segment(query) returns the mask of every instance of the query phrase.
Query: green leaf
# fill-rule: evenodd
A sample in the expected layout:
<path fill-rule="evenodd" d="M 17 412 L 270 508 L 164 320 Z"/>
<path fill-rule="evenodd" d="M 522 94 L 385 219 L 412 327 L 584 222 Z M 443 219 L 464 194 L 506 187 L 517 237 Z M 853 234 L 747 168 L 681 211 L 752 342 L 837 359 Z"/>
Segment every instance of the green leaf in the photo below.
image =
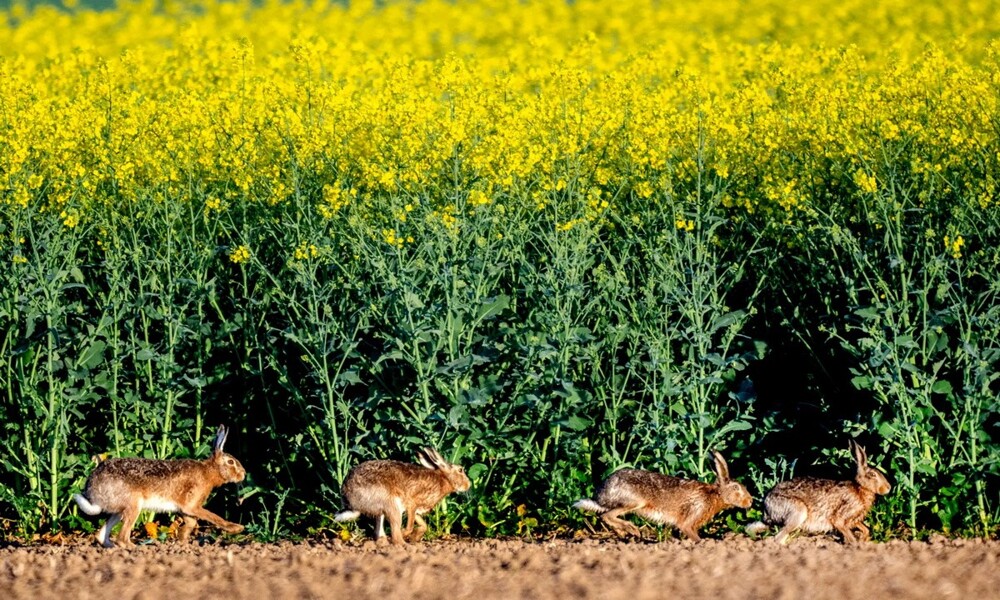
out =
<path fill-rule="evenodd" d="M 347 370 L 343 372 L 338 375 L 337 379 L 339 383 L 348 384 L 358 384 L 362 382 L 356 370 L 351 370 Z"/>
<path fill-rule="evenodd" d="M 592 425 L 592 420 L 576 415 L 572 415 L 565 419 L 559 421 L 556 423 L 574 431 L 581 431 L 586 429 Z"/>
<path fill-rule="evenodd" d="M 107 344 L 101 340 L 96 340 L 80 355 L 78 364 L 91 369 L 99 365 L 103 360 L 103 354 Z"/>
<path fill-rule="evenodd" d="M 893 423 L 887 422 L 882 422 L 878 427 L 878 431 L 880 436 L 886 439 L 893 439 L 897 429 Z"/>
<path fill-rule="evenodd" d="M 874 380 L 871 376 L 857 376 L 851 379 L 851 382 L 857 390 L 867 390 L 872 389 Z"/>
<path fill-rule="evenodd" d="M 728 313 L 714 320 L 709 330 L 713 332 L 726 328 L 736 323 L 746 315 L 746 312 L 742 310 L 736 310 Z"/>
<path fill-rule="evenodd" d="M 419 309 L 424 307 L 424 303 L 422 299 L 416 294 L 412 292 L 406 292 L 404 296 L 405 305 L 409 309 Z"/>
<path fill-rule="evenodd" d="M 941 352 L 947 349 L 949 341 L 949 337 L 947 332 L 943 332 L 937 337 L 936 344 L 934 350 L 937 352 Z"/>
<path fill-rule="evenodd" d="M 869 307 L 856 310 L 854 314 L 867 320 L 877 320 L 881 317 L 881 313 L 874 308 Z"/>
<path fill-rule="evenodd" d="M 749 430 L 752 426 L 750 423 L 742 420 L 738 420 L 734 421 L 730 421 L 716 431 L 712 438 L 719 439 L 732 432 Z"/>
<path fill-rule="evenodd" d="M 475 481 L 480 475 L 488 470 L 488 467 L 484 464 L 480 463 L 476 463 L 469 467 L 467 471 L 467 475 L 471 480 Z"/>
<path fill-rule="evenodd" d="M 457 429 L 461 427 L 467 420 L 468 412 L 466 406 L 459 403 L 451 408 L 448 414 L 448 421 L 450 426 Z"/>
<path fill-rule="evenodd" d="M 496 316 L 508 307 L 510 302 L 509 296 L 505 295 L 499 295 L 495 297 L 485 300 L 479 309 L 477 316 L 477 320 L 485 320 Z"/>
<path fill-rule="evenodd" d="M 952 394 L 953 388 L 950 382 L 946 380 L 938 380 L 933 384 L 932 388 L 932 392 L 938 394 L 945 394 L 943 395 Z"/>

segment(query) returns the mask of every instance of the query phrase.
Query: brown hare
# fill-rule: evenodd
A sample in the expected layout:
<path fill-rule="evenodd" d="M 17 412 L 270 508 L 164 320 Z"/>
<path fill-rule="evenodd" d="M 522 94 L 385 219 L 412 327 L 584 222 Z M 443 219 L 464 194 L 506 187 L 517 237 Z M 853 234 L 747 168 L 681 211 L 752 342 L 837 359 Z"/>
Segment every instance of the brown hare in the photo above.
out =
<path fill-rule="evenodd" d="M 228 521 L 202 507 L 212 490 L 226 483 L 239 482 L 245 478 L 245 470 L 237 459 L 222 451 L 228 432 L 224 426 L 220 426 L 215 439 L 213 454 L 205 460 L 178 459 L 174 460 L 162 460 L 139 458 L 112 458 L 101 461 L 88 478 L 83 494 L 75 494 L 73 498 L 84 513 L 94 516 L 103 513 L 111 515 L 97 533 L 97 539 L 105 548 L 114 546 L 110 538 L 111 529 L 121 520 L 123 524 L 116 542 L 123 546 L 131 546 L 131 532 L 141 511 L 180 513 L 183 517 L 183 523 L 179 531 L 179 539 L 186 542 L 196 527 L 199 519 L 207 521 L 228 533 L 240 533 L 245 527 Z"/>
<path fill-rule="evenodd" d="M 427 530 L 426 524 L 421 515 L 432 509 L 447 495 L 453 492 L 464 492 L 470 489 L 471 483 L 461 467 L 448 462 L 433 448 L 424 448 L 417 456 L 420 465 L 391 460 L 377 460 L 364 462 L 354 467 L 348 474 L 342 486 L 342 492 L 349 509 L 337 514 L 334 520 L 341 522 L 355 520 L 362 514 L 375 518 L 375 541 L 380 544 L 384 538 L 384 519 L 388 519 L 391 529 L 391 543 L 404 544 L 404 537 L 412 541 L 419 541 Z M 402 515 L 405 511 L 407 519 L 406 528 L 402 529 Z"/>
<path fill-rule="evenodd" d="M 866 451 L 851 439 L 850 446 L 857 465 L 854 481 L 840 481 L 803 477 L 778 483 L 769 491 L 764 500 L 764 522 L 755 522 L 747 527 L 747 532 L 756 535 L 766 530 L 768 524 L 784 525 L 774 539 L 780 543 L 786 543 L 793 532 L 824 533 L 835 530 L 841 534 L 845 543 L 852 543 L 858 541 L 852 530 L 858 530 L 861 541 L 868 541 L 870 532 L 864 521 L 877 496 L 887 494 L 892 487 L 882 473 L 868 465 Z"/>
<path fill-rule="evenodd" d="M 700 540 L 698 530 L 725 508 L 732 507 L 749 508 L 753 500 L 746 488 L 738 482 L 729 479 L 728 467 L 720 452 L 712 451 L 718 480 L 711 484 L 638 469 L 622 469 L 612 474 L 598 489 L 594 500 L 583 499 L 575 503 L 574 507 L 586 511 L 598 513 L 603 521 L 622 537 L 627 533 L 642 537 L 637 526 L 619 517 L 633 512 L 650 521 L 660 524 L 669 524 L 680 530 L 687 539 Z"/>

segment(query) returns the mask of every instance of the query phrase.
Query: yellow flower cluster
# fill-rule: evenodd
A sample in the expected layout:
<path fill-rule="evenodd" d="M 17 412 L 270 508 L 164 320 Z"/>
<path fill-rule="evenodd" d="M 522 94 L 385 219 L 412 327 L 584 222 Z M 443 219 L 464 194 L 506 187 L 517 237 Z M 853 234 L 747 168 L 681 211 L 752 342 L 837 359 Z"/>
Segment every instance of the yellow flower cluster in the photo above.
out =
<path fill-rule="evenodd" d="M 563 210 L 553 227 L 570 228 L 575 219 L 597 220 L 622 209 L 622 198 L 664 202 L 710 178 L 725 191 L 729 209 L 793 220 L 822 200 L 816 181 L 841 181 L 844 195 L 878 195 L 888 174 L 878 171 L 886 156 L 901 160 L 915 178 L 961 180 L 982 209 L 995 207 L 997 191 L 992 176 L 998 132 L 1000 3 L 989 0 L 884 0 L 824 0 L 794 4 L 770 0 L 675 1 L 633 0 L 438 0 L 391 2 L 166 0 L 128 3 L 107 11 L 15 7 L 0 17 L 0 172 L 5 190 L 0 201 L 13 207 L 56 211 L 71 228 L 102 207 L 144 201 L 199 202 L 208 217 L 245 202 L 264 207 L 303 200 L 322 218 L 335 220 L 350 212 L 372 222 L 386 244 L 399 247 L 431 221 L 458 232 L 466 215 L 518 202 L 539 211 L 561 202 L 576 202 L 576 213 Z M 398 210 L 375 212 L 373 198 L 399 198 Z M 431 219 L 405 219 L 416 198 Z M 229 256 L 236 263 L 246 259 L 240 247 Z"/>
<path fill-rule="evenodd" d="M 959 235 L 953 237 L 945 235 L 943 239 L 944 245 L 947 252 L 952 255 L 952 257 L 956 259 L 961 258 L 962 254 L 962 248 L 964 247 L 965 243 L 963 236 Z"/>
<path fill-rule="evenodd" d="M 319 257 L 320 254 L 319 249 L 316 245 L 303 241 L 296 248 L 294 252 L 294 259 L 298 261 L 305 261 Z"/>
<path fill-rule="evenodd" d="M 247 261 L 251 256 L 249 248 L 244 245 L 242 245 L 235 248 L 230 252 L 229 257 L 230 261 L 235 264 L 239 264 Z"/>

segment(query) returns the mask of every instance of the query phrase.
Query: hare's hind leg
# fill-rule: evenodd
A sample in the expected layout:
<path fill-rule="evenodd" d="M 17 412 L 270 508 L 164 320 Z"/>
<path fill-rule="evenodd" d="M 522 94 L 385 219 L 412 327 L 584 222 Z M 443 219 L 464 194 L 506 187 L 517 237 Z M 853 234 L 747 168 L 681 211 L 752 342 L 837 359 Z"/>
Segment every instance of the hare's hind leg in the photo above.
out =
<path fill-rule="evenodd" d="M 620 515 L 628 514 L 642 507 L 640 506 L 632 506 L 630 507 L 619 507 L 608 511 L 600 515 L 602 520 L 616 532 L 619 536 L 624 537 L 628 534 L 633 535 L 641 539 L 641 533 L 637 526 L 630 522 L 621 519 Z"/>
<path fill-rule="evenodd" d="M 783 544 L 787 543 L 791 534 L 800 528 L 806 521 L 808 517 L 808 510 L 805 505 L 799 502 L 795 502 L 786 512 L 783 522 L 783 526 L 774 539 L 776 543 Z"/>
<path fill-rule="evenodd" d="M 408 539 L 413 531 L 415 519 L 416 511 L 416 506 L 411 506 L 406 508 L 406 524 L 403 529 L 403 536 Z"/>
<path fill-rule="evenodd" d="M 417 542 L 421 540 L 426 532 L 427 528 L 426 522 L 418 512 L 414 511 L 413 516 L 415 524 L 413 527 L 411 532 L 408 537 L 408 540 L 412 542 Z"/>
<path fill-rule="evenodd" d="M 214 513 L 202 507 L 193 507 L 183 511 L 184 515 L 207 521 L 225 532 L 233 534 L 240 533 L 245 529 L 243 525 L 227 521 Z"/>
<path fill-rule="evenodd" d="M 178 540 L 181 542 L 187 542 L 197 528 L 198 522 L 197 518 L 186 515 L 182 515 L 182 523 L 178 531 Z"/>
<path fill-rule="evenodd" d="M 127 547 L 133 546 L 131 539 L 132 530 L 140 513 L 140 508 L 137 502 L 124 510 L 121 514 L 122 526 L 117 539 L 117 543 L 122 546 Z"/>
<path fill-rule="evenodd" d="M 385 538 L 384 525 L 385 515 L 380 513 L 375 517 L 374 536 L 374 540 L 376 544 L 382 543 Z"/>
<path fill-rule="evenodd" d="M 114 546 L 114 544 L 110 538 L 112 529 L 117 523 L 121 521 L 121 514 L 117 513 L 112 513 L 99 530 L 96 537 L 103 547 L 110 548 Z"/>

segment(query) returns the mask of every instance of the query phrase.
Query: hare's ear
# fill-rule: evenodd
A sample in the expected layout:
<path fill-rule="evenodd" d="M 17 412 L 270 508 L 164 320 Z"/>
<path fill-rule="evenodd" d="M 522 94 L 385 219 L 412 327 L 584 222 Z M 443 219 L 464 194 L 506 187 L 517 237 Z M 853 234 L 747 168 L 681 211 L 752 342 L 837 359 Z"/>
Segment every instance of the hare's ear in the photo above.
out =
<path fill-rule="evenodd" d="M 228 434 L 228 429 L 224 425 L 220 425 L 214 442 L 213 449 L 214 453 L 219 454 L 223 452 L 223 448 Z"/>
<path fill-rule="evenodd" d="M 714 460 L 717 479 L 720 482 L 724 482 L 729 480 L 728 466 L 721 454 L 717 451 L 712 451 L 712 456 Z"/>
<path fill-rule="evenodd" d="M 867 466 L 867 457 L 866 452 L 854 439 L 850 439 L 850 447 L 858 466 L 859 470 L 860 470 Z"/>
<path fill-rule="evenodd" d="M 431 457 L 430 452 L 428 448 L 421 448 L 417 453 L 417 459 L 420 464 L 425 467 L 429 469 L 435 469 L 436 467 Z"/>
<path fill-rule="evenodd" d="M 430 447 L 423 448 L 423 452 L 427 460 L 431 463 L 432 467 L 430 468 L 445 469 L 451 466 L 449 462 L 443 458 L 439 452 L 435 449 Z"/>
<path fill-rule="evenodd" d="M 451 464 L 445 459 L 442 456 L 436 449 L 432 448 L 426 448 L 427 452 L 430 459 L 439 467 L 445 467 Z"/>

